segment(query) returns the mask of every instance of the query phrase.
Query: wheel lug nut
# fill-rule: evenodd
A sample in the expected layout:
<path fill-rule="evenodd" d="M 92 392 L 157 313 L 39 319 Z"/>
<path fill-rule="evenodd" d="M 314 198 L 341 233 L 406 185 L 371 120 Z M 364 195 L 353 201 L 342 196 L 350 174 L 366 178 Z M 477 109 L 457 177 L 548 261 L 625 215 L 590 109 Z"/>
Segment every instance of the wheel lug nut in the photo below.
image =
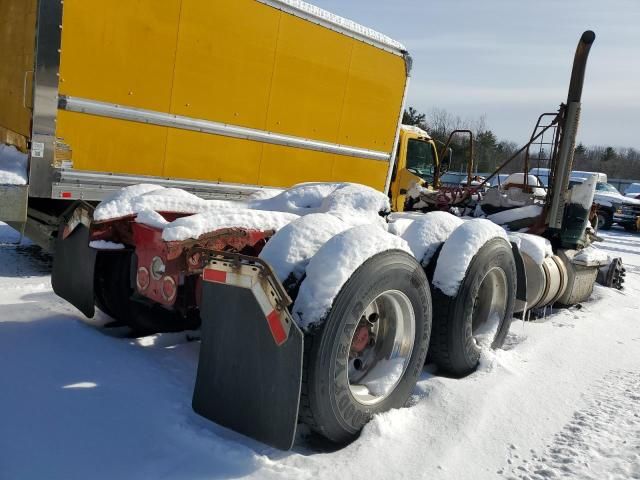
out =
<path fill-rule="evenodd" d="M 361 370 L 363 366 L 363 364 L 362 360 L 358 359 L 355 359 L 354 362 L 354 368 L 357 370 Z"/>

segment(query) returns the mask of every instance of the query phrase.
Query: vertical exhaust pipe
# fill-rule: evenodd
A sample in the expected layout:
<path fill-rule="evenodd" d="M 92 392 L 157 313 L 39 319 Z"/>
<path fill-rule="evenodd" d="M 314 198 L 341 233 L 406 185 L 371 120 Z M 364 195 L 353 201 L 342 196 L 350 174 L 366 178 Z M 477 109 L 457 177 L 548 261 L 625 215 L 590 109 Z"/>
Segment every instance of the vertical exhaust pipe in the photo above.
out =
<path fill-rule="evenodd" d="M 554 181 L 551 194 L 551 204 L 549 209 L 548 224 L 550 229 L 558 231 L 562 229 L 567 201 L 569 181 L 573 165 L 576 142 L 581 110 L 581 100 L 588 57 L 591 47 L 597 37 L 593 31 L 586 31 L 582 35 L 575 54 L 573 67 L 567 102 L 564 114 L 561 140 L 556 163 L 554 167 L 553 176 Z"/>

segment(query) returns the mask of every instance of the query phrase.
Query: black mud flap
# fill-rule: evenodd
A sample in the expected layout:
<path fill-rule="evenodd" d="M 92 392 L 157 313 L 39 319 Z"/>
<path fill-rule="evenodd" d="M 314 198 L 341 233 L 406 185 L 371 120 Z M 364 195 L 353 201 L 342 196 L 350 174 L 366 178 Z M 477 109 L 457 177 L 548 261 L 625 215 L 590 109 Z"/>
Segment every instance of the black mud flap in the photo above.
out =
<path fill-rule="evenodd" d="M 279 449 L 288 450 L 293 446 L 296 431 L 302 378 L 303 346 L 303 333 L 294 323 L 290 326 L 287 339 L 278 347 L 262 308 L 251 290 L 221 283 L 203 282 L 201 313 L 202 322 L 201 345 L 196 384 L 193 399 L 193 409 L 199 414 L 223 426 Z"/>
<path fill-rule="evenodd" d="M 52 281 L 53 290 L 57 295 L 66 300 L 80 310 L 87 318 L 92 318 L 95 314 L 94 289 L 94 274 L 97 251 L 89 247 L 89 229 L 84 225 L 80 224 L 63 240 L 63 228 L 60 228 L 55 246 L 55 251 L 53 264 Z"/>

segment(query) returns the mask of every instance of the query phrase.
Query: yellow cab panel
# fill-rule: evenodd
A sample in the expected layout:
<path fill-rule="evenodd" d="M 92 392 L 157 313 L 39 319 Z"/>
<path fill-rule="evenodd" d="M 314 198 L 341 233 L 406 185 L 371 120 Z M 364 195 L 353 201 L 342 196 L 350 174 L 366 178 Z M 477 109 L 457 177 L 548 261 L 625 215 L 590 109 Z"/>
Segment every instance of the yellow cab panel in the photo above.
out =
<path fill-rule="evenodd" d="M 416 127 L 402 125 L 398 148 L 395 168 L 390 189 L 391 203 L 394 210 L 400 212 L 404 210 L 407 192 L 416 184 L 433 186 L 435 172 L 439 165 L 439 161 L 434 142 L 426 132 Z"/>

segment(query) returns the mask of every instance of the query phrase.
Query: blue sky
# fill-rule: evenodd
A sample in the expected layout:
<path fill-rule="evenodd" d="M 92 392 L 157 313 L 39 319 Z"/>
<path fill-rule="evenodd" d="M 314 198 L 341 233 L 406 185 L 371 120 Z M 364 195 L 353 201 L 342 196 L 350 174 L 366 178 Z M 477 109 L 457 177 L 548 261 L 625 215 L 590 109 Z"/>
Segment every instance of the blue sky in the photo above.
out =
<path fill-rule="evenodd" d="M 404 43 L 414 58 L 414 67 L 408 103 L 423 111 L 441 107 L 461 117 L 475 118 L 486 113 L 488 126 L 501 138 L 522 143 L 530 134 L 537 116 L 544 111 L 554 111 L 566 98 L 573 56 L 579 37 L 584 30 L 593 29 L 598 36 L 591 53 L 583 97 L 583 119 L 579 138 L 586 144 L 640 147 L 640 0 L 394 0 L 309 0 L 314 4 L 378 30 Z"/>

